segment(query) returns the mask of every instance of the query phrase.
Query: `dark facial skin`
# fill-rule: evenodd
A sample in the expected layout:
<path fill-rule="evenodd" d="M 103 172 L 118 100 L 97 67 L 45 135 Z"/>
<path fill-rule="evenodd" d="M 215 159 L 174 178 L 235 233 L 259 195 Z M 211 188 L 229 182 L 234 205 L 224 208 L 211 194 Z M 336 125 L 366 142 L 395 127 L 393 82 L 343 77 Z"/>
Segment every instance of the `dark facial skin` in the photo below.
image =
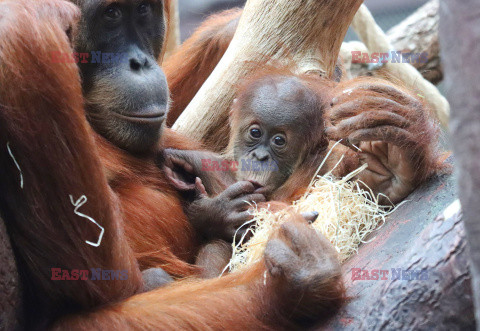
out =
<path fill-rule="evenodd" d="M 85 0 L 76 0 L 82 11 L 82 18 L 74 39 L 75 51 L 81 53 L 90 53 L 89 63 L 79 63 L 82 78 L 88 118 L 94 129 L 117 146 L 132 153 L 145 153 L 153 150 L 159 140 L 168 106 L 169 94 L 165 75 L 157 62 L 164 40 L 165 24 L 162 1 L 157 0 L 151 1 L 129 0 L 116 2 Z M 121 61 L 92 63 L 92 52 L 113 53 L 123 56 Z"/>
<path fill-rule="evenodd" d="M 253 86 L 252 93 L 242 100 L 237 101 L 234 108 L 234 112 L 239 112 L 239 122 L 233 130 L 234 140 L 234 159 L 239 162 L 239 171 L 236 179 L 252 181 L 265 188 L 267 195 L 275 191 L 289 178 L 305 155 L 307 137 L 310 130 L 320 130 L 321 128 L 318 123 L 321 119 L 321 110 L 318 106 L 314 94 L 309 90 L 295 77 L 284 77 L 262 80 Z"/>

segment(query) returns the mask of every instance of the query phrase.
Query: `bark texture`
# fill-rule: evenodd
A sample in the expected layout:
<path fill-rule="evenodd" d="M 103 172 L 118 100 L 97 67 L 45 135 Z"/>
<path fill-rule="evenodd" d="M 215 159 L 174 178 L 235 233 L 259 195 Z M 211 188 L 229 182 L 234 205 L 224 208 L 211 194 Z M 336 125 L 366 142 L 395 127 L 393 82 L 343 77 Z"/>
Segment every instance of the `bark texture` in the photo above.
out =
<path fill-rule="evenodd" d="M 441 53 L 445 70 L 445 82 L 447 94 L 452 107 L 452 115 L 450 127 L 456 160 L 459 195 L 464 211 L 464 219 L 467 239 L 471 254 L 471 268 L 473 280 L 473 291 L 475 295 L 477 326 L 480 328 L 480 276 L 480 194 L 480 143 L 480 87 L 478 75 L 480 64 L 480 2 L 476 0 L 441 0 L 440 5 L 440 35 Z"/>

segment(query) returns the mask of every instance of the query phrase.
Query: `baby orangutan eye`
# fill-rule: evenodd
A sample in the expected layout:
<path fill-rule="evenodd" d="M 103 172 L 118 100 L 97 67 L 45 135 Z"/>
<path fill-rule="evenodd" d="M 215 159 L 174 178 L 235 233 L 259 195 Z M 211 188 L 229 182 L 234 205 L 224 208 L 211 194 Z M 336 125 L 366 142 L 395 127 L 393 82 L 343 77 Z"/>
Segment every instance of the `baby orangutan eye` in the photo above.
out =
<path fill-rule="evenodd" d="M 285 137 L 281 135 L 278 135 L 273 138 L 273 142 L 276 146 L 281 147 L 285 146 L 286 142 L 286 138 Z"/>
<path fill-rule="evenodd" d="M 250 129 L 250 136 L 253 138 L 258 139 L 262 137 L 262 133 L 260 129 L 256 127 L 254 127 Z"/>

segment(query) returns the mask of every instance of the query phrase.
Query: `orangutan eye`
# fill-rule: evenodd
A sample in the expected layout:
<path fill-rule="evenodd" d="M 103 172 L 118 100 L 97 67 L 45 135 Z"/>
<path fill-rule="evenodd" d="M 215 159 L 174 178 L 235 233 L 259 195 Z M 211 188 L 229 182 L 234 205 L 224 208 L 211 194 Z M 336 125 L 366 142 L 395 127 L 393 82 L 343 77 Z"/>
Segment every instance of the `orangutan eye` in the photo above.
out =
<path fill-rule="evenodd" d="M 286 142 L 286 138 L 285 137 L 281 135 L 278 135 L 273 138 L 273 142 L 276 146 L 281 147 L 285 146 Z"/>
<path fill-rule="evenodd" d="M 250 136 L 256 139 L 258 139 L 262 137 L 262 133 L 260 129 L 256 128 L 252 128 L 251 130 L 250 128 Z"/>
<path fill-rule="evenodd" d="M 139 5 L 137 10 L 139 14 L 143 16 L 148 15 L 151 11 L 151 5 L 148 3 L 143 3 Z"/>
<path fill-rule="evenodd" d="M 110 21 L 117 21 L 122 17 L 122 13 L 120 9 L 117 4 L 112 4 L 106 8 L 103 14 L 104 18 Z"/>

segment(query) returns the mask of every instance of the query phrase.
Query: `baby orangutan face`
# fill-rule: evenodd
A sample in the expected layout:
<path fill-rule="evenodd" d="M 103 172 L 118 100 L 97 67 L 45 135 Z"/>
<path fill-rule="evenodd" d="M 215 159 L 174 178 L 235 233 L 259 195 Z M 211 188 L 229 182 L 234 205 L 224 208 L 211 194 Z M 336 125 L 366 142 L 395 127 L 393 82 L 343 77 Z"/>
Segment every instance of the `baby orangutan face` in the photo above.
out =
<path fill-rule="evenodd" d="M 299 79 L 295 77 L 277 76 L 267 76 L 253 83 L 241 92 L 232 110 L 232 119 L 231 146 L 233 146 L 233 156 L 238 165 L 237 180 L 248 180 L 264 188 L 264 193 L 268 196 L 278 189 L 292 174 L 307 155 L 312 144 L 312 132 L 320 136 L 323 129 L 321 106 L 315 94 Z"/>

